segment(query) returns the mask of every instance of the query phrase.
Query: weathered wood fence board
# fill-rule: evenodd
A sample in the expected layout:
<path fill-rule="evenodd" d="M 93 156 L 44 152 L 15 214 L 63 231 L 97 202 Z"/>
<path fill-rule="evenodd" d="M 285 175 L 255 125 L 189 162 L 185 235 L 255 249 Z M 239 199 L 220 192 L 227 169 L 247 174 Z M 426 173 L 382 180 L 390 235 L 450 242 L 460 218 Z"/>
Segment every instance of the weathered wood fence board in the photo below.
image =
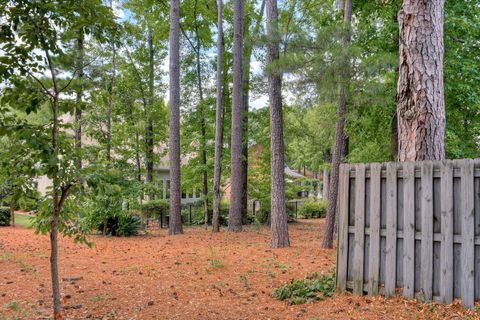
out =
<path fill-rule="evenodd" d="M 397 289 L 402 289 L 405 297 L 440 301 L 448 304 L 455 298 L 460 298 L 465 306 L 473 308 L 475 300 L 480 299 L 480 159 L 468 160 L 404 163 L 343 164 L 340 169 L 337 269 L 337 286 L 340 291 L 352 289 L 355 294 L 367 293 L 371 295 L 382 294 L 389 296 L 394 295 Z"/>

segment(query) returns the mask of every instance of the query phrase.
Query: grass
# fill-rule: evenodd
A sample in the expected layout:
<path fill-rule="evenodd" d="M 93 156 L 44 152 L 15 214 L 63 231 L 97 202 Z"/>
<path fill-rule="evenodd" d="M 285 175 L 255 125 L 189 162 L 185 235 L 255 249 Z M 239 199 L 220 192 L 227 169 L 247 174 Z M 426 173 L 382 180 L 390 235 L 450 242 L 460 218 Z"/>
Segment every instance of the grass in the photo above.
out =
<path fill-rule="evenodd" d="M 31 216 L 21 214 L 15 213 L 15 225 L 27 228 L 31 228 L 32 226 Z"/>

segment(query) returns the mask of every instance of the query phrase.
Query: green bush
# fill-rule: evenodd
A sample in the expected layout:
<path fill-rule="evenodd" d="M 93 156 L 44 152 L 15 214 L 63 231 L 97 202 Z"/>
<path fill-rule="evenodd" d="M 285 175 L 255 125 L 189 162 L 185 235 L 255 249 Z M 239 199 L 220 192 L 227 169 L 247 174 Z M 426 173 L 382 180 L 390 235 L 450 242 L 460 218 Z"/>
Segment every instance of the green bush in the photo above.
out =
<path fill-rule="evenodd" d="M 116 232 L 118 236 L 133 236 L 138 234 L 139 230 L 141 227 L 141 220 L 139 216 L 135 215 L 122 215 L 124 216 L 120 216 L 118 220 L 118 224 Z"/>
<path fill-rule="evenodd" d="M 169 211 L 169 204 L 168 200 L 156 199 L 158 200 L 154 200 L 146 201 L 142 204 L 141 210 L 144 217 L 149 218 L 159 218 L 163 213 L 163 217 L 167 215 Z"/>
<path fill-rule="evenodd" d="M 311 274 L 313 275 L 308 276 L 301 280 L 293 280 L 289 283 L 275 289 L 272 294 L 273 297 L 286 302 L 291 305 L 295 305 L 308 303 L 324 299 L 328 297 L 332 297 L 335 289 L 335 274 L 333 273 L 319 275 L 316 273 Z"/>
<path fill-rule="evenodd" d="M 326 216 L 327 206 L 327 205 L 326 201 L 322 200 L 309 200 L 305 202 L 299 207 L 298 214 L 299 216 L 306 219 L 313 218 L 322 218 Z"/>
<path fill-rule="evenodd" d="M 98 230 L 104 232 L 108 235 L 117 236 L 133 236 L 138 234 L 141 227 L 141 220 L 139 216 L 135 215 L 121 214 L 123 215 L 109 217 L 106 221 L 106 225 L 103 223 L 98 226 Z"/>
<path fill-rule="evenodd" d="M 10 218 L 11 220 L 10 213 L 10 208 L 8 207 L 0 207 L 0 226 L 10 226 Z"/>

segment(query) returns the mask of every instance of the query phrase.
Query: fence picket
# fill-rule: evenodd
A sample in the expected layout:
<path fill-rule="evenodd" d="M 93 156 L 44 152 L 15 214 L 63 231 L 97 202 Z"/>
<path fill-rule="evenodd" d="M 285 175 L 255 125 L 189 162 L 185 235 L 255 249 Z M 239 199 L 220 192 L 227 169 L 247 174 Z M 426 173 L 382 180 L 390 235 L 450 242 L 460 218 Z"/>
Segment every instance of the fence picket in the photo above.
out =
<path fill-rule="evenodd" d="M 337 288 L 342 292 L 346 290 L 348 259 L 348 218 L 349 196 L 349 181 L 350 169 L 347 164 L 342 164 L 340 168 L 339 187 L 339 211 L 338 209 L 339 216 L 338 229 L 339 227 L 338 236 L 338 246 L 337 269 Z"/>
<path fill-rule="evenodd" d="M 386 186 L 386 248 L 385 277 L 385 291 L 384 293 L 387 297 L 395 294 L 396 276 L 396 253 L 397 231 L 397 165 L 393 161 L 386 164 L 387 171 Z"/>
<path fill-rule="evenodd" d="M 404 269 L 403 267 L 404 275 L 404 286 L 403 295 L 408 298 L 414 298 L 414 289 L 415 259 L 414 261 L 415 253 L 415 203 L 414 199 L 415 193 L 415 187 L 414 164 L 410 162 L 403 164 L 404 198 L 404 237 L 403 241 L 404 247 L 404 255 L 403 259 Z"/>
<path fill-rule="evenodd" d="M 380 231 L 381 197 L 381 164 L 377 163 L 373 163 L 371 166 L 370 186 L 371 196 L 370 206 L 371 204 L 370 215 L 370 231 L 369 238 L 370 242 L 369 251 L 369 271 L 368 275 L 369 279 L 368 292 L 371 295 L 378 295 L 379 275 L 380 243 Z"/>
<path fill-rule="evenodd" d="M 453 207 L 453 163 L 450 161 L 446 161 L 441 164 L 441 191 L 442 195 L 441 200 L 441 224 L 442 232 L 441 255 L 441 270 L 440 277 L 441 281 L 440 286 L 441 301 L 448 304 L 453 301 Z"/>
<path fill-rule="evenodd" d="M 465 160 L 461 162 L 461 181 L 462 197 L 465 197 L 462 201 L 462 240 L 461 259 L 462 263 L 461 288 L 461 298 L 464 305 L 470 308 L 474 307 L 474 234 L 474 205 L 473 192 L 474 188 L 473 171 L 473 162 L 470 160 Z"/>
<path fill-rule="evenodd" d="M 433 269 L 433 191 L 433 164 L 429 161 L 421 163 L 422 181 L 422 190 L 421 213 L 422 214 L 421 221 L 422 234 L 421 251 L 421 261 L 422 283 L 422 287 L 424 298 L 427 301 L 432 300 L 433 294 L 432 290 L 433 284 L 432 267 Z"/>
<path fill-rule="evenodd" d="M 364 235 L 365 227 L 365 164 L 356 164 L 356 177 L 355 190 L 356 194 L 355 199 L 355 232 L 354 245 L 353 268 L 353 292 L 358 295 L 363 295 L 363 286 L 364 282 L 363 278 L 364 266 L 364 245 L 365 233 Z"/>
<path fill-rule="evenodd" d="M 339 224 L 337 260 L 337 288 L 341 291 L 352 289 L 355 294 L 362 295 L 365 287 L 370 295 L 381 293 L 388 297 L 394 295 L 399 282 L 403 287 L 403 296 L 410 298 L 417 295 L 427 301 L 435 299 L 449 304 L 458 297 L 466 307 L 473 308 L 480 291 L 480 269 L 475 267 L 480 245 L 480 234 L 476 233 L 480 222 L 476 216 L 478 194 L 476 188 L 480 178 L 480 159 L 466 160 L 401 163 L 342 165 L 340 170 L 339 193 Z"/>

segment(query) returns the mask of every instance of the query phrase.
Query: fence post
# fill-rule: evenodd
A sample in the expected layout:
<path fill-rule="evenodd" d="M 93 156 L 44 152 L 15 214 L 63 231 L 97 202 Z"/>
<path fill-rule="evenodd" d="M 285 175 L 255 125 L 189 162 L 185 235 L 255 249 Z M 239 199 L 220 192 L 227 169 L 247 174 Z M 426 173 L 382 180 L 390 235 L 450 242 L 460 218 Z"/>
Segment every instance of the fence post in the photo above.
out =
<path fill-rule="evenodd" d="M 403 163 L 403 181 L 404 221 L 404 232 L 403 247 L 404 251 L 403 262 L 404 285 L 403 296 L 407 298 L 414 298 L 415 252 L 415 172 L 414 163 L 410 162 L 408 163 Z"/>
<path fill-rule="evenodd" d="M 393 162 L 388 162 L 386 166 L 387 171 L 386 186 L 386 245 L 385 252 L 386 250 L 385 265 L 385 296 L 392 296 L 395 294 L 396 280 L 396 253 L 397 231 L 397 165 Z"/>
<path fill-rule="evenodd" d="M 461 187 L 462 195 L 464 198 L 462 202 L 462 215 L 460 218 L 462 222 L 462 233 L 461 256 L 462 265 L 461 282 L 461 298 L 462 302 L 467 308 L 474 308 L 474 285 L 475 281 L 474 277 L 475 255 L 474 232 L 475 223 L 474 206 L 474 200 L 473 196 L 474 190 L 473 163 L 469 158 L 460 162 L 461 168 Z"/>
<path fill-rule="evenodd" d="M 337 288 L 342 292 L 346 290 L 347 273 L 348 255 L 348 222 L 349 194 L 349 179 L 350 169 L 347 164 L 341 164 L 340 168 L 339 185 L 339 203 L 338 242 L 337 275 Z"/>
<path fill-rule="evenodd" d="M 163 209 L 160 213 L 160 229 L 164 228 L 163 227 Z"/>
<path fill-rule="evenodd" d="M 354 219 L 355 223 L 354 248 L 353 263 L 353 292 L 358 295 L 363 295 L 363 286 L 364 282 L 363 278 L 364 270 L 364 250 L 365 228 L 365 164 L 356 164 L 355 189 L 355 215 Z"/>
<path fill-rule="evenodd" d="M 192 205 L 190 202 L 189 207 L 189 222 L 191 226 L 193 222 L 192 221 Z"/>
<path fill-rule="evenodd" d="M 427 161 L 422 163 L 421 162 L 422 182 L 422 189 L 421 212 L 422 216 L 421 223 L 422 232 L 421 255 L 422 288 L 426 301 L 432 300 L 432 295 L 433 277 L 428 275 L 432 273 L 433 267 L 433 167 L 432 162 Z"/>
<path fill-rule="evenodd" d="M 371 193 L 370 208 L 370 233 L 369 237 L 370 241 L 369 254 L 369 286 L 368 293 L 371 295 L 378 295 L 380 256 L 380 225 L 381 203 L 381 164 L 377 163 L 371 164 L 370 175 L 370 189 Z"/>
<path fill-rule="evenodd" d="M 453 163 L 450 161 L 444 161 L 441 166 L 441 189 L 442 193 L 441 202 L 441 223 L 442 233 L 441 252 L 440 293 L 442 302 L 449 304 L 453 301 L 453 266 L 453 212 L 454 208 L 453 203 Z"/>

